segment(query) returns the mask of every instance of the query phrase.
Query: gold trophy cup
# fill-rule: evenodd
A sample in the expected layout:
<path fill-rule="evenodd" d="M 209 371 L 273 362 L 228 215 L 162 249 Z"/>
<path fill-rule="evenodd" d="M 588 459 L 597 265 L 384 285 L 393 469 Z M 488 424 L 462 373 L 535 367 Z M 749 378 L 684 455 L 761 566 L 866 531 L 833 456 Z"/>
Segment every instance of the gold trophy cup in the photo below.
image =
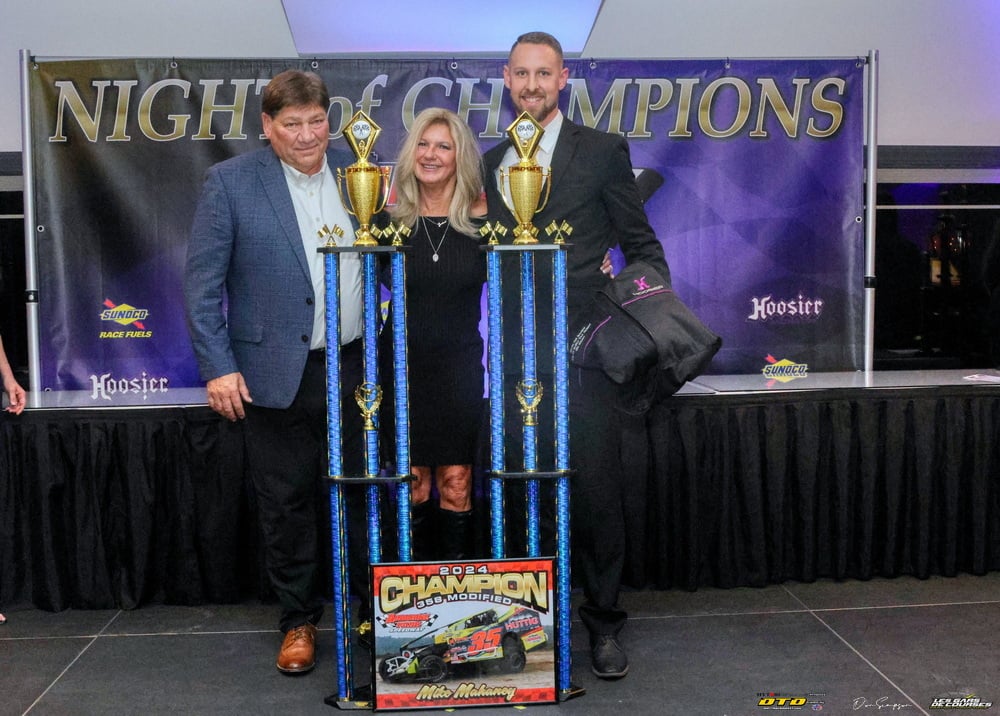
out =
<path fill-rule="evenodd" d="M 379 245 L 369 228 L 372 216 L 384 208 L 389 195 L 390 168 L 373 164 L 368 159 L 381 128 L 362 111 L 358 111 L 351 119 L 344 134 L 358 161 L 344 169 L 337 167 L 337 185 L 340 196 L 346 210 L 358 219 L 359 228 L 356 232 L 355 246 L 374 246 Z M 345 182 L 347 191 L 346 201 L 343 188 Z"/>
<path fill-rule="evenodd" d="M 508 135 L 519 158 L 518 164 L 505 169 L 501 167 L 500 174 L 501 193 L 505 202 L 514 215 L 518 222 L 513 232 L 515 245 L 536 244 L 538 231 L 532 222 L 534 214 L 542 210 L 547 202 L 551 185 L 551 173 L 539 166 L 534 157 L 537 151 L 544 130 L 538 122 L 526 112 L 522 112 L 506 130 Z M 545 197 L 541 199 L 544 187 Z M 504 191 L 505 184 L 509 191 Z"/>

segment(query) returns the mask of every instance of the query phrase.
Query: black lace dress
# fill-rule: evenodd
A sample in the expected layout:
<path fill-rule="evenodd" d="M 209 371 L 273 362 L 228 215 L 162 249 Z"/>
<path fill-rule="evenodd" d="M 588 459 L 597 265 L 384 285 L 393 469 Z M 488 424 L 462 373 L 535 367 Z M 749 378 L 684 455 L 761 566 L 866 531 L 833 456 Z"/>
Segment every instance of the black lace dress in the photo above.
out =
<path fill-rule="evenodd" d="M 457 233 L 443 217 L 423 217 L 405 243 L 410 246 L 406 256 L 407 326 L 411 465 L 433 466 L 448 464 L 472 464 L 475 460 L 484 407 L 484 344 L 480 329 L 482 294 L 486 276 L 485 257 L 479 238 Z M 381 348 L 383 384 L 391 383 L 391 332 L 388 325 L 382 334 Z M 383 404 L 382 419 L 383 433 L 392 435 L 392 408 Z M 394 454 L 385 456 L 391 461 Z"/>

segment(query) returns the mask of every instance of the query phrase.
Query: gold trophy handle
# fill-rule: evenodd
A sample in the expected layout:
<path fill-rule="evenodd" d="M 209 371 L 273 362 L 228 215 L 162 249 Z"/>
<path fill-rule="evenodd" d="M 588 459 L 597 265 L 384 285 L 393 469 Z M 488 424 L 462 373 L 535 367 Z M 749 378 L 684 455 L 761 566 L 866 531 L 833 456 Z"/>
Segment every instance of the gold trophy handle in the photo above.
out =
<path fill-rule="evenodd" d="M 500 178 L 500 193 L 502 201 L 506 207 L 516 219 L 517 215 L 513 208 L 512 203 L 509 197 L 511 193 L 510 184 L 510 175 L 502 166 L 499 170 Z"/>
<path fill-rule="evenodd" d="M 500 173 L 500 195 L 507 209 L 517 218 L 517 214 L 509 198 L 512 192 L 510 188 L 510 175 L 508 171 L 501 167 L 499 171 Z M 539 206 L 537 206 L 534 213 L 537 214 L 545 208 L 549 199 L 551 188 L 551 168 L 544 168 L 542 175 L 543 185 L 545 190 L 545 194 L 544 198 Z"/>
<path fill-rule="evenodd" d="M 379 169 L 382 181 L 381 203 L 375 211 L 377 213 L 382 212 L 387 204 L 389 196 L 391 169 L 389 166 L 381 166 L 380 164 Z"/>
<path fill-rule="evenodd" d="M 551 188 L 551 167 L 544 169 L 542 177 L 543 179 L 543 184 L 545 188 L 545 196 L 541 203 L 537 208 L 535 212 L 536 214 L 542 211 L 547 205 L 549 199 Z"/>
<path fill-rule="evenodd" d="M 357 216 L 350 205 L 349 201 L 345 199 L 345 194 L 343 190 L 343 181 L 345 181 L 344 175 L 342 173 L 342 169 L 338 167 L 336 173 L 336 178 L 338 193 L 342 206 L 349 215 L 357 218 Z"/>

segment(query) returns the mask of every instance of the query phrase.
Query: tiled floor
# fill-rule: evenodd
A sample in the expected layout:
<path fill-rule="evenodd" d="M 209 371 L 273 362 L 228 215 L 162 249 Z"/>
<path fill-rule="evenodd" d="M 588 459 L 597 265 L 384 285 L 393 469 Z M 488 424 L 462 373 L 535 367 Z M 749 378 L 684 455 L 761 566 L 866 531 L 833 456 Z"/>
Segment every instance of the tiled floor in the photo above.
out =
<path fill-rule="evenodd" d="M 932 708 L 934 698 L 972 696 L 997 704 L 985 713 L 1000 713 L 1000 573 L 920 581 L 906 577 L 865 582 L 788 583 L 760 589 L 629 592 L 622 597 L 631 619 L 623 636 L 632 664 L 627 679 L 602 683 L 590 674 L 582 627 L 574 621 L 573 682 L 586 693 L 557 705 L 516 707 L 527 713 L 709 716 L 814 712 L 821 700 L 823 714 L 927 714 L 968 712 Z M 0 714 L 61 714 L 331 714 L 340 710 L 323 702 L 336 691 L 330 631 L 322 631 L 317 668 L 310 674 L 291 678 L 278 673 L 272 665 L 280 638 L 274 627 L 276 608 L 266 604 L 196 607 L 150 606 L 132 611 L 72 611 L 53 613 L 8 606 L 8 623 L 0 627 Z M 770 710 L 759 704 L 760 696 L 776 700 L 807 696 L 814 701 L 794 710 Z M 475 708 L 476 714 L 513 713 L 514 707 Z"/>

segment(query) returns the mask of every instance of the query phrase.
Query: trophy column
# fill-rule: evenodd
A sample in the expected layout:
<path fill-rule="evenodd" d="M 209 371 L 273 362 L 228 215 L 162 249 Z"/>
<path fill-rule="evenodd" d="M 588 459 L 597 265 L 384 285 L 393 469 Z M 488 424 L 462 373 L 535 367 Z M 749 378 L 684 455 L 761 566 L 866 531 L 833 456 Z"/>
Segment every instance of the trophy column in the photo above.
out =
<path fill-rule="evenodd" d="M 353 246 L 336 246 L 335 239 L 344 233 L 339 227 L 323 230 L 328 244 L 317 250 L 325 254 L 327 362 L 327 406 L 334 627 L 338 691 L 325 702 L 342 709 L 371 709 L 370 686 L 355 688 L 352 670 L 352 652 L 350 618 L 349 547 L 343 489 L 362 486 L 366 492 L 367 555 L 369 564 L 382 561 L 380 497 L 383 485 L 395 485 L 400 559 L 410 561 L 408 381 L 406 367 L 405 255 L 401 240 L 410 230 L 390 225 L 384 231 L 369 228 L 370 217 L 382 209 L 388 194 L 388 169 L 370 164 L 366 158 L 380 129 L 361 111 L 351 120 L 350 133 L 344 133 L 359 161 L 337 174 L 338 186 L 343 199 L 342 181 L 347 185 L 346 209 L 360 221 Z M 342 380 L 340 369 L 340 256 L 346 253 L 360 253 L 363 281 L 363 381 L 353 392 L 364 421 L 364 444 L 353 447 L 365 451 L 365 475 L 344 476 L 341 408 Z M 394 305 L 392 328 L 396 451 L 397 475 L 380 474 L 379 443 L 379 410 L 382 399 L 378 370 L 379 285 L 378 280 L 378 256 L 390 252 L 391 281 Z M 374 237 L 392 237 L 391 246 L 379 245 Z"/>
<path fill-rule="evenodd" d="M 520 159 L 517 165 L 501 171 L 501 192 L 518 222 L 512 244 L 500 245 L 500 240 L 508 231 L 503 225 L 487 223 L 480 232 L 487 238 L 488 322 L 488 356 L 490 396 L 491 455 L 490 476 L 492 558 L 505 558 L 505 481 L 526 480 L 525 503 L 528 557 L 540 557 L 540 532 L 539 489 L 541 480 L 555 480 L 556 556 L 556 613 L 557 685 L 560 701 L 582 694 L 584 690 L 571 684 L 570 628 L 571 616 L 570 544 L 568 394 L 567 245 L 564 240 L 573 230 L 566 222 L 552 224 L 545 230 L 554 243 L 539 244 L 531 218 L 546 204 L 550 177 L 533 159 L 543 132 L 541 126 L 525 112 L 506 130 Z M 506 432 L 503 335 L 502 256 L 510 252 L 517 254 L 520 278 L 522 373 L 514 389 L 521 409 L 521 432 L 524 462 L 522 471 L 507 469 L 504 443 Z M 554 364 L 552 393 L 554 422 L 554 464 L 549 471 L 539 470 L 537 448 L 537 413 L 547 388 L 537 381 L 535 318 L 535 257 L 539 251 L 552 253 L 552 283 Z"/>
<path fill-rule="evenodd" d="M 507 558 L 505 540 L 505 515 L 507 509 L 518 509 L 518 505 L 507 505 L 504 487 L 506 480 L 526 480 L 524 509 L 527 523 L 527 557 L 538 557 L 541 553 L 539 527 L 541 516 L 539 505 L 539 487 L 542 480 L 555 480 L 556 556 L 556 614 L 557 684 L 561 701 L 582 694 L 583 690 L 571 684 L 570 627 L 571 618 L 569 481 L 572 475 L 569 465 L 568 400 L 568 370 L 566 290 L 566 244 L 541 244 L 518 246 L 493 244 L 486 247 L 489 306 L 488 311 L 488 362 L 490 374 L 490 431 L 491 437 L 490 492 L 491 556 L 495 559 Z M 521 271 L 521 334 L 524 368 L 516 389 L 521 411 L 521 432 L 524 460 L 523 471 L 507 465 L 504 444 L 507 429 L 504 378 L 501 262 L 503 253 L 517 253 Z M 539 469 L 537 453 L 537 408 L 543 399 L 545 387 L 537 380 L 535 355 L 534 254 L 539 251 L 552 252 L 553 266 L 552 286 L 553 298 L 554 381 L 553 394 L 555 464 L 551 470 Z"/>

